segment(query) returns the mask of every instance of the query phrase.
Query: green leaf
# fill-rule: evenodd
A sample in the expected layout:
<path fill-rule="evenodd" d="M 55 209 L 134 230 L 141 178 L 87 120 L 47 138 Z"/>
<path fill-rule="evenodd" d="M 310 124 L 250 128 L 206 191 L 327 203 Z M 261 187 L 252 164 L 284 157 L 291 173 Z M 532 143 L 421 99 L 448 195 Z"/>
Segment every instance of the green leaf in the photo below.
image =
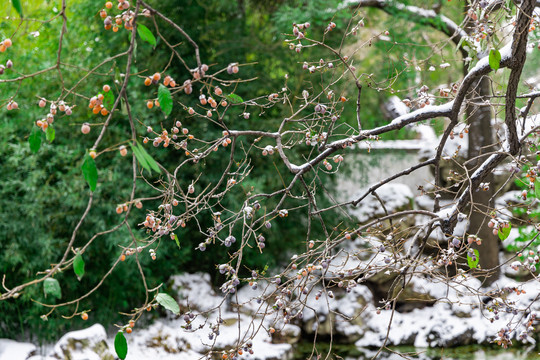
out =
<path fill-rule="evenodd" d="M 128 116 L 127 107 L 124 99 L 122 96 L 120 106 L 120 111 L 122 115 L 127 116 Z"/>
<path fill-rule="evenodd" d="M 175 233 L 174 235 L 174 239 L 179 249 L 181 248 L 178 237 Z"/>
<path fill-rule="evenodd" d="M 498 237 L 499 235 L 500 240 L 504 241 L 509 236 L 511 228 L 511 227 L 510 223 L 509 226 L 506 228 L 499 228 L 498 233 Z"/>
<path fill-rule="evenodd" d="M 135 38 L 133 49 L 133 58 L 136 59 L 137 59 L 138 51 L 138 43 Z"/>
<path fill-rule="evenodd" d="M 23 17 L 23 13 L 21 4 L 20 0 L 12 0 L 12 5 L 14 9 L 18 12 L 21 18 Z"/>
<path fill-rule="evenodd" d="M 229 94 L 225 96 L 231 103 L 236 104 L 242 103 L 244 101 L 239 95 L 235 94 Z"/>
<path fill-rule="evenodd" d="M 137 143 L 137 146 L 142 156 L 143 156 L 149 167 L 158 173 L 161 173 L 161 171 L 157 163 L 152 157 L 151 155 L 147 153 L 143 146 L 139 143 Z"/>
<path fill-rule="evenodd" d="M 104 96 L 103 102 L 103 106 L 108 110 L 111 111 L 114 105 L 115 99 L 114 94 L 113 96 L 112 90 L 107 91 L 109 92 L 100 93 Z"/>
<path fill-rule="evenodd" d="M 161 84 L 160 83 L 158 90 L 158 100 L 161 108 L 164 113 L 168 116 L 172 111 L 173 105 L 172 96 L 169 89 L 163 85 Z"/>
<path fill-rule="evenodd" d="M 536 180 L 534 184 L 535 185 L 535 189 L 534 194 L 535 192 L 535 197 L 538 199 L 540 199 L 540 181 Z"/>
<path fill-rule="evenodd" d="M 156 297 L 157 302 L 161 305 L 168 310 L 169 310 L 175 314 L 179 314 L 180 310 L 179 306 L 175 299 L 169 295 L 165 293 L 159 293 Z"/>
<path fill-rule="evenodd" d="M 32 152 L 37 153 L 39 150 L 41 146 L 41 135 L 42 137 L 41 130 L 37 127 L 33 127 L 32 130 L 29 140 L 30 148 Z"/>
<path fill-rule="evenodd" d="M 133 144 L 130 144 L 132 150 L 140 164 L 143 168 L 151 172 L 151 169 L 142 153 L 141 152 L 138 146 L 134 146 Z"/>
<path fill-rule="evenodd" d="M 127 355 L 128 350 L 127 341 L 122 331 L 119 331 L 115 337 L 114 344 L 115 350 L 117 354 L 117 356 L 121 359 L 125 359 Z"/>
<path fill-rule="evenodd" d="M 474 255 L 476 259 L 473 262 L 473 258 L 468 254 L 467 255 L 467 259 L 468 265 L 471 269 L 473 268 L 477 268 L 479 261 L 479 253 L 477 249 L 473 249 L 474 253 Z"/>
<path fill-rule="evenodd" d="M 84 161 L 81 168 L 85 179 L 87 182 L 92 192 L 95 191 L 97 185 L 98 175 L 97 168 L 94 159 L 87 153 L 85 156 Z"/>
<path fill-rule="evenodd" d="M 73 266 L 74 271 L 79 281 L 80 281 L 83 276 L 85 272 L 85 263 L 80 252 L 78 252 L 74 259 Z"/>
<path fill-rule="evenodd" d="M 46 298 L 48 294 L 56 298 L 60 299 L 61 297 L 61 290 L 59 282 L 56 279 L 52 278 L 48 278 L 44 280 L 43 284 L 44 294 Z"/>
<path fill-rule="evenodd" d="M 455 52 L 457 53 L 464 42 L 465 41 L 465 37 L 461 37 L 456 47 Z"/>
<path fill-rule="evenodd" d="M 55 137 L 55 131 L 52 125 L 49 125 L 47 129 L 45 135 L 46 133 L 46 138 L 51 144 L 54 141 Z"/>
<path fill-rule="evenodd" d="M 491 49 L 489 53 L 489 64 L 491 68 L 495 71 L 499 69 L 500 65 L 501 57 L 499 50 L 495 49 Z"/>
<path fill-rule="evenodd" d="M 137 30 L 138 34 L 142 40 L 147 42 L 151 44 L 151 45 L 155 47 L 156 45 L 156 39 L 152 32 L 144 25 L 141 24 L 137 24 Z"/>

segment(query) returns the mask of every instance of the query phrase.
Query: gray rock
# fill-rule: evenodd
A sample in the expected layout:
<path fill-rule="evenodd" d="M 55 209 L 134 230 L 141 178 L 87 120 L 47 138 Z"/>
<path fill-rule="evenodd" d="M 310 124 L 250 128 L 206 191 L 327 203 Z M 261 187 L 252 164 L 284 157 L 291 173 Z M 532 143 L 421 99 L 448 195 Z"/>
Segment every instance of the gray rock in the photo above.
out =
<path fill-rule="evenodd" d="M 104 327 L 100 324 L 96 324 L 88 328 L 81 330 L 66 333 L 55 345 L 53 352 L 50 356 L 57 359 L 74 360 L 114 360 L 115 358 L 109 349 L 107 342 L 107 335 Z"/>

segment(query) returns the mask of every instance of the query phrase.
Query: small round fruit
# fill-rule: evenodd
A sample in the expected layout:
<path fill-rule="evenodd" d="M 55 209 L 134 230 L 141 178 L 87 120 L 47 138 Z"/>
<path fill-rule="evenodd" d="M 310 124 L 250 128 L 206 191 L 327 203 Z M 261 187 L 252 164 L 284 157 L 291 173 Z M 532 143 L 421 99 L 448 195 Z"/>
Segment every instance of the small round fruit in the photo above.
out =
<path fill-rule="evenodd" d="M 137 201 L 135 205 L 138 209 L 140 209 L 144 206 L 143 205 L 141 201 Z"/>
<path fill-rule="evenodd" d="M 88 318 L 88 314 L 85 312 L 84 311 L 81 315 L 82 320 L 86 321 Z"/>
<path fill-rule="evenodd" d="M 110 2 L 106 2 L 105 6 L 107 9 L 111 9 L 113 5 L 112 2 L 108 1 Z"/>
<path fill-rule="evenodd" d="M 96 151 L 94 150 L 90 150 L 89 152 L 89 156 L 93 159 L 95 159 L 97 155 Z"/>
<path fill-rule="evenodd" d="M 127 154 L 127 149 L 126 147 L 122 145 L 119 149 L 121 156 L 126 156 Z"/>
<path fill-rule="evenodd" d="M 161 78 L 161 74 L 159 73 L 155 73 L 154 75 L 153 73 L 152 79 L 155 81 L 159 81 Z"/>
<path fill-rule="evenodd" d="M 151 78 L 149 77 L 147 77 L 144 82 L 144 83 L 146 86 L 150 86 L 152 82 Z"/>
<path fill-rule="evenodd" d="M 129 334 L 132 333 L 132 331 L 133 331 L 131 327 L 127 327 L 125 331 L 127 331 L 125 332 Z"/>
<path fill-rule="evenodd" d="M 108 85 L 104 85 L 103 87 L 103 91 L 106 92 L 110 91 L 110 86 Z"/>
<path fill-rule="evenodd" d="M 123 211 L 123 207 L 119 205 L 118 207 L 117 205 L 116 212 L 117 214 L 121 214 Z"/>
<path fill-rule="evenodd" d="M 7 38 L 9 39 L 5 39 L 3 42 L 4 46 L 7 48 L 11 47 L 12 46 L 12 42 L 11 39 Z"/>
<path fill-rule="evenodd" d="M 154 105 L 153 101 L 147 101 L 147 105 L 148 109 L 152 109 Z"/>
<path fill-rule="evenodd" d="M 124 255 L 123 253 L 120 257 L 120 261 L 125 261 L 126 257 L 125 253 Z"/>
<path fill-rule="evenodd" d="M 83 134 L 87 134 L 89 133 L 91 129 L 89 124 L 88 123 L 84 123 L 81 127 L 81 131 Z"/>
<path fill-rule="evenodd" d="M 129 327 L 132 328 L 135 326 L 135 321 L 134 320 L 130 320 L 129 323 Z"/>

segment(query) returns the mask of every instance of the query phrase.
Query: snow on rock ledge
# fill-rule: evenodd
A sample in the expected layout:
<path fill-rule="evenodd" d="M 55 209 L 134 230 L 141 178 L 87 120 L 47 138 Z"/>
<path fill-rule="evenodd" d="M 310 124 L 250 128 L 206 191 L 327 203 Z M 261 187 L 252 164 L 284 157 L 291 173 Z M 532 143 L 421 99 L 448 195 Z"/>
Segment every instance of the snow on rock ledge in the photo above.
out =
<path fill-rule="evenodd" d="M 376 192 L 384 203 L 387 210 L 390 213 L 397 211 L 406 209 L 411 207 L 411 201 L 414 197 L 412 192 L 408 186 L 398 183 L 390 183 L 382 186 L 376 190 Z M 351 214 L 357 217 L 360 222 L 365 222 L 376 217 L 385 215 L 385 211 L 377 199 L 372 195 L 365 198 L 357 207 L 350 210 Z M 363 189 L 353 196 L 353 198 L 357 198 L 363 194 L 367 189 Z"/>
<path fill-rule="evenodd" d="M 106 341 L 107 339 L 107 335 L 104 327 L 100 324 L 96 324 L 86 329 L 66 333 L 55 345 L 53 352 L 50 356 L 59 359 L 82 360 L 114 360 L 115 358 L 110 351 Z"/>
<path fill-rule="evenodd" d="M 393 316 L 391 329 L 388 338 L 387 345 L 413 345 L 420 348 L 431 347 L 448 347 L 472 344 L 487 344 L 494 340 L 498 330 L 504 327 L 516 317 L 512 312 L 499 312 L 500 319 L 491 320 L 494 315 L 485 309 L 483 314 L 480 309 L 471 307 L 469 303 L 477 300 L 473 294 L 468 295 L 468 288 L 476 289 L 481 286 L 479 280 L 469 277 L 462 281 L 460 285 L 448 287 L 444 284 L 421 278 L 415 279 L 414 286 L 425 291 L 440 300 L 433 306 L 417 309 L 407 313 L 395 312 Z M 375 306 L 371 304 L 365 313 L 367 329 L 362 338 L 355 343 L 357 347 L 380 347 L 384 342 L 388 325 L 392 314 L 392 310 L 384 310 L 377 314 Z M 507 287 L 515 287 L 526 291 L 521 295 L 511 294 L 507 296 L 515 302 L 517 308 L 525 308 L 532 303 L 531 311 L 540 311 L 540 304 L 533 301 L 540 291 L 540 286 L 537 280 L 533 280 L 526 282 L 518 282 L 509 278 L 503 277 L 490 286 L 494 290 L 501 289 Z M 512 331 L 513 341 L 518 342 L 515 338 L 521 329 L 518 325 L 518 331 Z M 528 340 L 534 343 L 533 339 Z"/>
<path fill-rule="evenodd" d="M 176 295 L 181 307 L 196 309 L 202 312 L 211 310 L 219 306 L 223 301 L 223 296 L 218 296 L 212 287 L 209 274 L 205 273 L 198 273 L 190 274 L 187 273 L 179 275 L 171 276 L 172 288 Z"/>
<path fill-rule="evenodd" d="M 180 359 L 187 360 L 201 359 L 213 344 L 215 350 L 229 349 L 237 344 L 239 333 L 239 328 L 241 329 L 240 340 L 253 334 L 252 317 L 241 315 L 239 321 L 237 313 L 221 313 L 224 322 L 220 329 L 220 335 L 211 341 L 208 336 L 209 330 L 204 325 L 205 319 L 196 319 L 194 328 L 203 325 L 203 329 L 193 332 L 182 329 L 183 320 L 175 320 L 157 321 L 148 328 L 137 330 L 136 336 L 128 336 L 128 359 L 133 360 L 145 360 L 149 359 L 172 360 Z M 271 337 L 264 331 L 259 331 L 252 340 L 254 354 L 249 356 L 249 360 L 278 360 L 287 359 L 292 353 L 292 345 L 284 343 L 276 344 L 271 343 Z M 112 345 L 114 340 L 111 338 L 108 342 Z M 257 320 L 254 325 L 257 326 Z"/>
<path fill-rule="evenodd" d="M 36 352 L 37 348 L 34 344 L 28 343 L 21 343 L 13 340 L 7 339 L 0 339 L 0 360 L 24 360 L 28 358 L 32 353 Z"/>

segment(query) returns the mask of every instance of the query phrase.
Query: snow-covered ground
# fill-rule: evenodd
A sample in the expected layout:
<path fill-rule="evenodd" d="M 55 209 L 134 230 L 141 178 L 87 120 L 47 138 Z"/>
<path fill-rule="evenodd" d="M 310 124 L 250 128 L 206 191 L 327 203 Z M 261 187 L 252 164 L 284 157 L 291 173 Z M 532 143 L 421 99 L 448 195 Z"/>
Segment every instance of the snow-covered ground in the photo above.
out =
<path fill-rule="evenodd" d="M 487 344 L 494 340 L 499 329 L 516 325 L 516 331 L 512 331 L 513 342 L 521 329 L 521 313 L 514 314 L 506 306 L 499 309 L 497 318 L 487 308 L 495 303 L 485 304 L 482 309 L 470 304 L 478 304 L 478 299 L 471 294 L 481 286 L 479 280 L 463 274 L 449 286 L 432 278 L 414 277 L 409 284 L 411 294 L 425 294 L 435 304 L 407 312 L 380 310 L 381 304 L 376 304 L 369 288 L 360 283 L 349 292 L 336 290 L 336 297 L 317 299 L 315 290 L 306 298 L 302 324 L 285 326 L 282 330 L 286 337 L 297 341 L 301 331 L 312 333 L 317 329 L 322 337 L 330 326 L 334 335 L 346 339 L 355 339 L 358 348 L 383 346 L 391 320 L 386 345 L 413 345 L 418 348 L 437 347 L 447 347 L 469 344 Z M 241 312 L 232 311 L 230 304 L 223 306 L 221 311 L 211 311 L 223 303 L 222 296 L 213 291 L 207 274 L 184 274 L 173 279 L 181 307 L 189 305 L 195 311 L 205 312 L 193 320 L 192 327 L 199 331 L 188 331 L 183 317 L 170 317 L 157 320 L 147 328 L 135 328 L 132 334 L 126 335 L 128 342 L 128 360 L 163 359 L 201 359 L 210 348 L 218 351 L 236 347 L 251 339 L 253 355 L 245 354 L 240 359 L 280 360 L 289 359 L 294 350 L 292 345 L 286 342 L 274 344 L 267 330 L 271 326 L 276 326 L 272 312 L 265 318 L 253 314 L 264 313 L 270 304 L 253 301 L 275 289 L 273 285 L 264 290 L 245 287 L 240 290 L 236 301 L 241 304 L 250 303 L 250 308 Z M 68 333 L 55 344 L 46 356 L 33 355 L 39 352 L 35 345 L 0 339 L 0 360 L 45 360 L 62 359 L 83 360 L 114 359 L 114 334 L 107 334 L 101 324 L 94 324 L 88 328 Z M 503 289 L 519 289 L 520 295 L 513 291 L 506 293 L 505 298 L 514 302 L 513 308 L 520 309 L 531 305 L 530 311 L 540 312 L 540 303 L 533 300 L 540 294 L 540 281 L 534 279 L 527 282 L 520 282 L 503 276 L 485 291 L 491 292 Z M 222 319 L 219 328 L 219 336 L 210 338 L 210 324 L 217 324 L 218 317 Z M 345 260 L 339 257 L 334 260 L 341 266 Z M 380 259 L 373 262 L 380 262 L 385 254 L 379 254 Z M 533 343 L 532 338 L 527 338 L 528 342 Z"/>

